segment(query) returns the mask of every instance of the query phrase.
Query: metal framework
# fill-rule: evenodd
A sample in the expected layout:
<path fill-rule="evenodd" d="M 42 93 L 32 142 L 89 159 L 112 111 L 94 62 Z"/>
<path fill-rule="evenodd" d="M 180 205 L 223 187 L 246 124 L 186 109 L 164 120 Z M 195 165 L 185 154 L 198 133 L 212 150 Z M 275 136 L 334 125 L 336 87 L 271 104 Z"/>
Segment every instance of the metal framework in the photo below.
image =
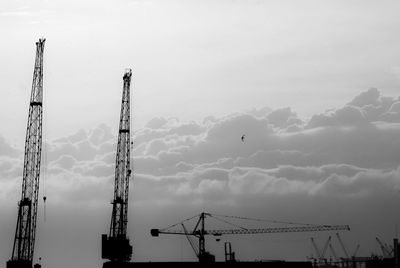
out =
<path fill-rule="evenodd" d="M 318 261 L 322 262 L 326 260 L 325 257 L 325 256 L 328 246 L 330 246 L 332 251 L 333 251 L 333 248 L 331 246 L 331 236 L 329 236 L 328 239 L 324 245 L 323 249 L 321 251 L 318 247 L 315 242 L 314 238 L 311 237 L 311 242 L 313 246 L 315 251 L 316 251 Z"/>
<path fill-rule="evenodd" d="M 115 261 L 128 261 L 131 259 L 132 249 L 126 234 L 127 230 L 128 214 L 128 205 L 129 183 L 131 174 L 130 161 L 130 85 L 132 73 L 131 69 L 128 69 L 123 76 L 123 89 L 120 119 L 118 141 L 116 157 L 114 196 L 112 203 L 112 213 L 109 236 L 103 235 L 102 257 L 105 259 L 109 259 Z"/>
<path fill-rule="evenodd" d="M 21 200 L 18 204 L 18 215 L 14 242 L 11 260 L 7 261 L 7 267 L 32 267 L 35 239 L 38 200 L 40 168 L 41 162 L 42 136 L 42 117 L 43 85 L 43 56 L 45 39 L 40 39 L 36 44 L 36 54 L 31 94 L 27 127 L 25 145 L 22 190 Z"/>
<path fill-rule="evenodd" d="M 199 248 L 198 253 L 196 252 L 200 262 L 211 262 L 215 260 L 215 257 L 205 250 L 205 236 L 208 235 L 219 236 L 226 235 L 249 234 L 283 233 L 296 232 L 304 232 L 327 231 L 346 230 L 350 230 L 350 227 L 347 225 L 314 225 L 300 226 L 286 227 L 264 228 L 252 228 L 248 229 L 243 227 L 236 229 L 208 230 L 205 229 L 205 221 L 206 217 L 214 217 L 216 216 L 209 213 L 202 212 L 202 213 L 198 215 L 198 220 L 193 230 L 188 232 L 186 228 L 179 230 L 169 229 L 180 224 L 184 227 L 183 222 L 176 224 L 164 229 L 151 229 L 151 235 L 155 237 L 159 236 L 159 234 L 167 234 L 184 235 L 188 236 L 191 235 L 197 237 L 199 240 Z M 184 221 L 192 220 L 195 217 L 193 217 Z"/>

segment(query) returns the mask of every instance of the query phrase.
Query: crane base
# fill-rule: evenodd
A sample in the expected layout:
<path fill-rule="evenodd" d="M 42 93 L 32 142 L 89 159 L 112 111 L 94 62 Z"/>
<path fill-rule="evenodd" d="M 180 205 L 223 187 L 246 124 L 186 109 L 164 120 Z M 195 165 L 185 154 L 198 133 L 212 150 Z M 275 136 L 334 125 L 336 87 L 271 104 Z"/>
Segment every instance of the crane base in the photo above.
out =
<path fill-rule="evenodd" d="M 124 237 L 119 237 L 115 238 L 113 237 L 109 237 L 108 238 L 106 234 L 102 234 L 102 258 L 112 260 L 110 261 L 122 262 L 122 263 L 130 260 L 132 255 L 132 247 L 129 242 L 129 239 L 128 239 Z"/>
<path fill-rule="evenodd" d="M 6 268 L 32 268 L 32 262 L 31 261 L 23 260 L 8 260 L 6 264 Z M 33 267 L 34 268 L 41 268 L 41 265 L 39 264 L 35 264 Z"/>
<path fill-rule="evenodd" d="M 102 268 L 163 268 L 167 267 L 178 268 L 197 268 L 207 267 L 209 268 L 213 267 L 222 268 L 246 268 L 250 267 L 259 268 L 313 268 L 312 263 L 310 262 L 285 262 L 283 261 L 269 262 L 218 262 L 210 263 L 206 264 L 198 262 L 114 262 L 110 261 L 104 263 Z M 387 268 L 385 267 L 378 267 L 381 268 Z"/>

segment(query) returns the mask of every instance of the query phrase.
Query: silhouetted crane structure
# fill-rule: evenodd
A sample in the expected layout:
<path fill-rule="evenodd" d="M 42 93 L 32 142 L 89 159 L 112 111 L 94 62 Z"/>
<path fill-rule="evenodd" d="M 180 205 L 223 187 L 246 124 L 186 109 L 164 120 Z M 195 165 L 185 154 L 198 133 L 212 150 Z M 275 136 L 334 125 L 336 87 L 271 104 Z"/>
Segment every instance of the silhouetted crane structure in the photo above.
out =
<path fill-rule="evenodd" d="M 342 260 L 348 260 L 346 261 L 352 260 L 357 257 L 357 254 L 359 250 L 360 246 L 360 244 L 357 244 L 352 254 L 353 255 L 349 255 L 348 251 L 347 251 L 345 246 L 339 234 L 340 233 L 336 233 L 336 236 L 343 251 L 345 256 Z"/>
<path fill-rule="evenodd" d="M 331 242 L 330 244 L 329 242 L 329 248 L 332 254 L 335 261 L 340 261 L 340 259 L 339 259 L 337 254 L 336 253 L 336 252 L 333 247 Z"/>
<path fill-rule="evenodd" d="M 232 251 L 232 247 L 230 242 L 225 242 L 224 247 L 225 262 L 236 262 L 235 256 L 235 252 Z"/>
<path fill-rule="evenodd" d="M 18 212 L 16 229 L 11 259 L 7 263 L 7 268 L 32 268 L 34 251 L 36 227 L 40 171 L 41 161 L 42 137 L 42 117 L 43 85 L 43 56 L 45 39 L 40 39 L 36 44 L 36 54 L 31 93 L 25 144 L 24 161 L 21 199 L 18 204 Z M 41 267 L 37 263 L 34 267 Z"/>
<path fill-rule="evenodd" d="M 112 214 L 109 235 L 103 234 L 102 237 L 102 258 L 117 262 L 125 262 L 130 261 L 132 254 L 132 247 L 129 242 L 127 235 L 128 207 L 129 182 L 131 174 L 130 161 L 130 85 L 132 73 L 131 69 L 127 69 L 123 77 L 123 89 L 119 129 L 116 159 L 114 193 L 114 198 L 112 202 Z"/>
<path fill-rule="evenodd" d="M 283 233 L 296 232 L 310 232 L 321 231 L 344 230 L 350 230 L 349 225 L 315 225 L 307 224 L 307 226 L 280 227 L 268 228 L 245 228 L 221 219 L 218 217 L 225 217 L 242 219 L 263 221 L 264 220 L 240 217 L 220 215 L 215 215 L 203 212 L 202 213 L 193 217 L 187 219 L 179 223 L 175 224 L 163 229 L 151 229 L 151 236 L 157 237 L 161 234 L 171 234 L 197 237 L 199 241 L 198 252 L 196 249 L 195 251 L 198 258 L 199 262 L 215 262 L 215 256 L 206 251 L 205 244 L 205 236 L 208 235 L 219 236 L 226 235 L 249 234 Z M 235 229 L 207 230 L 205 228 L 205 221 L 206 217 L 211 217 L 217 220 L 239 227 Z M 198 217 L 198 219 L 194 228 L 192 231 L 188 231 L 184 226 L 183 223 Z M 179 225 L 183 226 L 183 230 L 171 229 Z"/>
<path fill-rule="evenodd" d="M 378 237 L 376 237 L 376 241 L 377 241 L 382 251 L 383 255 L 384 258 L 388 258 L 392 257 L 393 253 L 393 249 L 389 248 L 389 246 L 388 245 L 383 243 Z"/>
<path fill-rule="evenodd" d="M 323 262 L 326 261 L 325 255 L 328 248 L 328 246 L 330 246 L 331 241 L 331 237 L 330 235 L 324 246 L 322 250 L 320 250 L 316 244 L 315 240 L 311 236 L 311 242 L 313 246 L 315 251 L 316 251 L 317 258 L 319 262 Z"/>
<path fill-rule="evenodd" d="M 340 233 L 336 233 L 337 238 L 342 249 L 345 255 L 346 260 L 347 259 L 350 259 L 350 257 L 347 251 L 341 238 L 339 234 Z"/>

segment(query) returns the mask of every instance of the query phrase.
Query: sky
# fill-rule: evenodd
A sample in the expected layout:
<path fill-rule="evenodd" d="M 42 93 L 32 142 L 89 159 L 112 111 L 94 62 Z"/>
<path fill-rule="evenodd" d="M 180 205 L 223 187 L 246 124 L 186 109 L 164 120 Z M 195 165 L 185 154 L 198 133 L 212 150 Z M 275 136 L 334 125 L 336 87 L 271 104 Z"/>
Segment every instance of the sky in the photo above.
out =
<path fill-rule="evenodd" d="M 150 228 L 163 228 L 204 211 L 218 214 L 284 221 L 321 224 L 349 224 L 352 230 L 341 235 L 350 252 L 360 243 L 360 255 L 380 254 L 375 236 L 389 243 L 396 233 L 400 195 L 400 102 L 398 90 L 400 86 L 399 1 L 327 1 L 194 0 L 46 1 L 5 1 L 0 2 L 1 65 L 0 70 L 0 194 L 0 267 L 10 258 L 16 221 L 17 203 L 20 197 L 24 143 L 35 53 L 35 43 L 41 36 L 46 38 L 44 57 L 44 87 L 43 156 L 39 197 L 47 196 L 45 220 L 43 201 L 39 206 L 35 259 L 41 257 L 44 267 L 101 267 L 100 235 L 109 231 L 116 145 L 122 89 L 122 77 L 126 68 L 132 68 L 131 100 L 133 149 L 131 154 L 134 176 L 131 182 L 128 232 L 133 245 L 133 261 L 196 260 L 185 237 L 165 236 L 154 238 L 149 235 Z M 314 254 L 309 237 L 313 237 L 321 247 L 331 233 L 299 233 L 225 237 L 219 242 L 209 238 L 207 245 L 219 260 L 223 260 L 223 242 L 230 241 L 237 257 L 243 260 L 266 259 L 304 260 Z M 334 239 L 336 251 L 340 252 L 339 243 Z M 245 133 L 245 143 L 239 139 Z"/>

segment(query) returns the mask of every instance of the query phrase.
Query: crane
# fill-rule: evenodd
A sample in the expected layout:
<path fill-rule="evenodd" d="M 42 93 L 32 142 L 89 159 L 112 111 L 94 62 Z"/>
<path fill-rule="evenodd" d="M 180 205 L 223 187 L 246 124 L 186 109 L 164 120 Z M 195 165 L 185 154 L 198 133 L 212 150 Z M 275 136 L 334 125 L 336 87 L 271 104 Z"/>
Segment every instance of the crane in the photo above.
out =
<path fill-rule="evenodd" d="M 352 257 L 357 257 L 357 253 L 358 253 L 360 247 L 360 243 L 359 245 L 358 243 L 352 255 Z"/>
<path fill-rule="evenodd" d="M 336 252 L 333 247 L 331 243 L 330 242 L 329 247 L 331 252 L 333 256 L 335 261 L 339 261 L 338 257 L 337 256 Z"/>
<path fill-rule="evenodd" d="M 235 252 L 232 251 L 232 247 L 230 242 L 225 242 L 224 247 L 225 258 L 225 262 L 236 262 L 235 256 Z"/>
<path fill-rule="evenodd" d="M 194 242 L 192 239 L 192 238 L 187 230 L 187 229 L 183 223 L 181 223 L 182 226 L 185 233 L 186 237 L 194 252 L 197 258 L 201 257 L 199 255 L 199 251 Z"/>
<path fill-rule="evenodd" d="M 344 245 L 343 241 L 342 241 L 340 236 L 339 233 L 336 233 L 337 238 L 345 255 L 346 260 L 347 259 L 350 259 L 350 257 Z"/>
<path fill-rule="evenodd" d="M 314 248 L 316 252 L 318 260 L 321 262 L 325 260 L 325 254 L 329 245 L 330 245 L 331 240 L 331 236 L 330 235 L 324 246 L 322 250 L 322 251 L 318 248 L 313 238 L 311 236 L 311 241 Z"/>
<path fill-rule="evenodd" d="M 311 236 L 311 242 L 316 254 L 318 260 L 320 258 L 321 254 L 321 253 L 313 238 Z"/>
<path fill-rule="evenodd" d="M 163 229 L 151 229 L 150 233 L 153 237 L 157 237 L 161 234 L 190 235 L 198 238 L 199 242 L 199 249 L 198 258 L 199 262 L 215 262 L 215 256 L 205 250 L 205 235 L 219 236 L 226 235 L 249 234 L 281 233 L 296 232 L 319 231 L 344 230 L 350 230 L 349 225 L 312 225 L 308 224 L 308 226 L 281 227 L 269 228 L 252 228 L 250 229 L 239 226 L 226 221 L 223 222 L 236 226 L 238 228 L 232 229 L 206 230 L 205 227 L 205 221 L 206 217 L 212 217 L 218 220 L 217 216 L 210 213 L 203 212 L 199 214 L 183 221 L 187 221 L 198 217 L 198 219 L 193 230 L 189 232 L 186 230 L 170 229 L 182 223 L 175 224 Z M 246 219 L 247 218 L 235 217 L 236 218 Z M 225 216 L 229 218 L 233 216 Z"/>
<path fill-rule="evenodd" d="M 355 249 L 354 250 L 352 255 L 349 255 L 339 234 L 340 233 L 336 233 L 337 238 L 342 249 L 345 255 L 345 259 L 344 257 L 343 260 L 351 260 L 355 258 L 359 250 L 360 246 L 360 244 L 357 244 Z"/>
<path fill-rule="evenodd" d="M 376 241 L 377 241 L 382 251 L 383 255 L 384 258 L 388 258 L 391 257 L 393 251 L 390 251 L 390 250 L 387 245 L 382 242 L 378 237 L 376 237 Z"/>
<path fill-rule="evenodd" d="M 25 143 L 24 160 L 21 199 L 18 204 L 18 212 L 16 229 L 11 259 L 6 264 L 6 268 L 32 268 L 36 230 L 36 225 L 38 202 L 39 182 L 41 161 L 42 139 L 42 122 L 43 80 L 43 56 L 45 39 L 41 38 L 36 44 L 36 53 L 30 101 L 29 106 L 29 111 Z M 34 267 L 41 267 L 38 264 Z"/>
<path fill-rule="evenodd" d="M 128 206 L 129 183 L 131 174 L 130 159 L 130 85 L 132 73 L 132 69 L 127 69 L 123 76 L 123 90 L 120 117 L 115 172 L 114 197 L 112 203 L 112 214 L 109 235 L 105 234 L 102 235 L 102 258 L 105 259 L 116 262 L 125 262 L 130 261 L 132 254 L 132 247 L 127 236 Z"/>

